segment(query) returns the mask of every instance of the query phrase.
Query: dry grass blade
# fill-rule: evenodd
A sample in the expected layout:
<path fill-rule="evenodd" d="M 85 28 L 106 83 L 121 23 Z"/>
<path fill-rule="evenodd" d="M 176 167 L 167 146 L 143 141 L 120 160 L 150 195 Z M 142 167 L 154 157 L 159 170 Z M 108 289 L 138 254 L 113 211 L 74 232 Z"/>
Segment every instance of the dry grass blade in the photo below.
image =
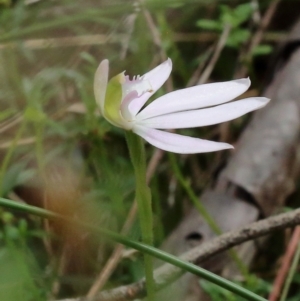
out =
<path fill-rule="evenodd" d="M 275 280 L 273 286 L 273 288 L 269 296 L 268 300 L 271 301 L 277 301 L 279 297 L 288 272 L 290 268 L 291 263 L 297 247 L 300 239 L 300 226 L 296 227 L 294 231 L 291 239 L 289 243 L 283 258 L 282 263 L 278 272 Z"/>

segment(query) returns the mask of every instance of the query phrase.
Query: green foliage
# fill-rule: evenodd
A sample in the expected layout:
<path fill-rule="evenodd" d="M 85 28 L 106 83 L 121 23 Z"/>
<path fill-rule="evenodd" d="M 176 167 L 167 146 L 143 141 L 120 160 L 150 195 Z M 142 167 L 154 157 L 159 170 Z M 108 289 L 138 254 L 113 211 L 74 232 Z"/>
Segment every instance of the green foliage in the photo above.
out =
<path fill-rule="evenodd" d="M 16 218 L 15 216 L 8 212 L 1 210 L 0 213 L 0 220 L 3 226 L 0 235 L 0 263 L 1 267 L 0 272 L 0 299 L 4 301 L 19 300 L 46 300 L 41 289 L 42 282 L 38 280 L 39 272 L 37 265 L 31 252 L 26 245 L 28 238 L 32 236 L 29 229 L 27 221 L 22 218 Z"/>
<path fill-rule="evenodd" d="M 26 163 L 24 162 L 19 162 L 14 164 L 7 170 L 3 179 L 2 186 L 3 194 L 6 195 L 15 187 L 22 185 L 31 179 L 32 179 L 36 172 L 34 169 L 26 168 Z"/>
<path fill-rule="evenodd" d="M 252 53 L 253 56 L 267 55 L 271 53 L 273 51 L 273 47 L 269 45 L 259 45 L 255 47 Z"/>
<path fill-rule="evenodd" d="M 0 0 L 0 9 L 2 5 L 4 7 L 9 7 L 11 4 L 12 3 L 11 0 Z"/>
<path fill-rule="evenodd" d="M 250 35 L 250 31 L 247 29 L 243 29 L 241 26 L 250 19 L 253 12 L 253 8 L 251 3 L 237 5 L 234 9 L 226 5 L 220 5 L 220 14 L 218 20 L 202 19 L 197 21 L 197 26 L 203 29 L 209 30 L 213 30 L 219 32 L 223 30 L 225 26 L 230 26 L 231 30 L 230 34 L 226 42 L 226 45 L 233 48 L 237 48 L 244 44 L 249 39 Z"/>
<path fill-rule="evenodd" d="M 207 294 L 211 297 L 212 301 L 244 301 L 244 298 L 242 298 L 226 290 L 219 287 L 214 284 L 210 283 L 205 280 L 200 280 L 200 284 L 201 286 Z M 252 275 L 247 279 L 246 283 L 238 283 L 253 292 L 261 296 L 267 296 L 271 288 L 271 285 L 267 282 L 253 275 Z"/>
<path fill-rule="evenodd" d="M 251 3 L 247 3 L 238 5 L 233 9 L 232 9 L 228 6 L 224 5 L 220 6 L 220 20 L 221 20 L 223 24 L 228 24 L 232 26 L 233 28 L 237 28 L 245 22 L 249 20 L 253 12 L 253 7 Z"/>
<path fill-rule="evenodd" d="M 25 253 L 20 251 L 16 249 L 8 248 L 2 248 L 0 254 L 0 262 L 1 266 L 0 277 L 0 296 L 1 300 L 6 301 L 14 300 L 19 301 L 42 300 L 46 300 L 46 298 L 43 298 L 40 291 L 38 290 L 36 285 L 36 281 L 34 281 L 34 275 L 31 270 L 30 263 L 28 263 L 28 258 L 26 258 Z"/>

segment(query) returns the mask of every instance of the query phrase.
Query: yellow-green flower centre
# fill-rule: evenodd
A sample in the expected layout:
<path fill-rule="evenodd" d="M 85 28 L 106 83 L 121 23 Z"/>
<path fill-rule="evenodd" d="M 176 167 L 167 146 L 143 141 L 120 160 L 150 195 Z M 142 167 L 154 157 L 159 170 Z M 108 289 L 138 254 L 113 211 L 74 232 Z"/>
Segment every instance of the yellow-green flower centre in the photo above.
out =
<path fill-rule="evenodd" d="M 104 107 L 104 112 L 105 116 L 109 121 L 117 126 L 122 126 L 122 118 L 120 115 L 120 108 L 122 100 L 122 84 L 124 75 L 125 74 L 121 73 L 116 76 L 110 79 L 108 83 L 106 93 Z"/>

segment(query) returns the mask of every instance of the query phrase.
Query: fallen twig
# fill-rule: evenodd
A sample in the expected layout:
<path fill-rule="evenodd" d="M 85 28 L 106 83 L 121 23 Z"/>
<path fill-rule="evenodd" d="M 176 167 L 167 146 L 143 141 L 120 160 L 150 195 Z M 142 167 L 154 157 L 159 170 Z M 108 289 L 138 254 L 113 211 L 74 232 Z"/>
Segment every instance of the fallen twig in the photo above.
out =
<path fill-rule="evenodd" d="M 247 226 L 235 231 L 231 231 L 220 236 L 199 246 L 194 248 L 180 256 L 181 259 L 189 262 L 198 264 L 207 259 L 234 246 L 267 234 L 275 230 L 295 226 L 300 224 L 300 208 L 291 212 L 285 213 L 270 217 Z M 83 297 L 60 300 L 61 301 L 122 301 L 133 300 L 137 298 L 141 298 L 146 296 L 145 281 L 143 279 L 135 283 L 110 290 L 101 292 L 99 295 L 92 298 Z M 184 272 L 176 267 L 169 264 L 165 264 L 156 270 L 154 274 L 156 283 L 158 289 L 163 287 L 171 281 L 176 279 Z"/>

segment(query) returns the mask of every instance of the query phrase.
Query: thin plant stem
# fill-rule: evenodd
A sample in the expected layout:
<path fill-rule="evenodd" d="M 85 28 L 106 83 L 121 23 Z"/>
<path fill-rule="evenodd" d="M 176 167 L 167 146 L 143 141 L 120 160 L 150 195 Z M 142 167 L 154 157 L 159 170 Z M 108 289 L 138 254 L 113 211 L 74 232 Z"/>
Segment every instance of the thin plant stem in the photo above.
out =
<path fill-rule="evenodd" d="M 138 209 L 139 219 L 142 235 L 142 242 L 150 246 L 154 245 L 153 244 L 153 219 L 151 197 L 151 193 L 146 181 L 146 156 L 144 147 L 144 143 L 142 139 L 131 131 L 126 131 L 126 138 L 129 151 L 135 174 L 136 186 L 135 198 L 137 203 Z M 153 261 L 151 256 L 144 254 L 145 274 L 147 290 L 148 300 L 153 301 L 155 296 L 155 283 L 153 277 Z"/>
<path fill-rule="evenodd" d="M 108 24 L 112 21 L 103 15 L 103 11 L 101 14 L 101 10 L 92 10 L 94 11 L 89 10 L 84 12 L 84 14 L 80 13 L 75 15 L 62 18 L 55 19 L 50 21 L 45 21 L 45 22 L 24 27 L 25 28 L 17 28 L 19 29 L 14 28 L 10 31 L 4 33 L 0 35 L 0 43 L 9 41 L 15 39 L 20 39 L 26 37 L 26 36 L 37 32 L 41 32 L 43 30 L 47 30 L 53 28 L 57 28 L 63 26 L 67 26 L 81 21 L 92 20 L 96 22 L 104 23 Z"/>
<path fill-rule="evenodd" d="M 43 152 L 44 154 L 43 147 L 43 136 L 44 126 L 44 122 L 40 122 L 35 124 L 36 137 L 36 141 L 35 145 L 37 162 L 38 164 L 38 168 L 40 173 L 43 177 L 44 179 L 44 167 Z"/>
<path fill-rule="evenodd" d="M 174 154 L 168 153 L 169 157 L 172 168 L 177 179 L 184 189 L 195 207 L 214 233 L 218 235 L 222 234 L 222 231 L 215 221 L 211 216 L 204 206 L 199 198 L 194 192 L 189 183 L 185 180 L 183 175 L 178 165 Z M 243 263 L 234 250 L 229 250 L 228 252 L 231 257 L 234 261 L 242 274 L 247 280 L 248 277 L 248 272 L 247 268 Z"/>
<path fill-rule="evenodd" d="M 300 242 L 298 242 L 298 244 L 296 252 L 292 262 L 291 267 L 288 274 L 285 282 L 280 300 L 281 301 L 285 301 L 291 284 L 297 268 L 299 262 L 300 256 Z"/>
<path fill-rule="evenodd" d="M 147 254 L 169 263 L 183 270 L 203 278 L 228 290 L 250 301 L 267 301 L 266 299 L 230 281 L 212 273 L 191 263 L 182 260 L 175 256 L 148 245 L 131 240 L 115 232 L 95 226 L 95 225 L 64 216 L 48 210 L 43 209 L 33 206 L 9 200 L 9 199 L 0 198 L 0 206 L 24 212 L 48 219 L 64 221 L 68 223 L 81 226 L 92 232 L 101 234 L 116 242 L 126 245 L 126 246 Z M 157 290 L 160 287 L 156 287 Z"/>
<path fill-rule="evenodd" d="M 231 27 L 229 24 L 225 24 L 223 30 L 223 31 L 216 46 L 212 56 L 208 64 L 197 83 L 198 85 L 203 84 L 208 80 L 220 56 L 222 51 L 226 44 L 226 42 L 229 36 L 231 31 Z"/>
<path fill-rule="evenodd" d="M 10 146 L 9 147 L 7 152 L 2 162 L 1 168 L 0 171 L 0 196 L 2 196 L 3 192 L 3 184 L 4 176 L 6 172 L 9 165 L 11 159 L 13 155 L 15 148 L 25 129 L 26 124 L 27 123 L 23 120 Z"/>

